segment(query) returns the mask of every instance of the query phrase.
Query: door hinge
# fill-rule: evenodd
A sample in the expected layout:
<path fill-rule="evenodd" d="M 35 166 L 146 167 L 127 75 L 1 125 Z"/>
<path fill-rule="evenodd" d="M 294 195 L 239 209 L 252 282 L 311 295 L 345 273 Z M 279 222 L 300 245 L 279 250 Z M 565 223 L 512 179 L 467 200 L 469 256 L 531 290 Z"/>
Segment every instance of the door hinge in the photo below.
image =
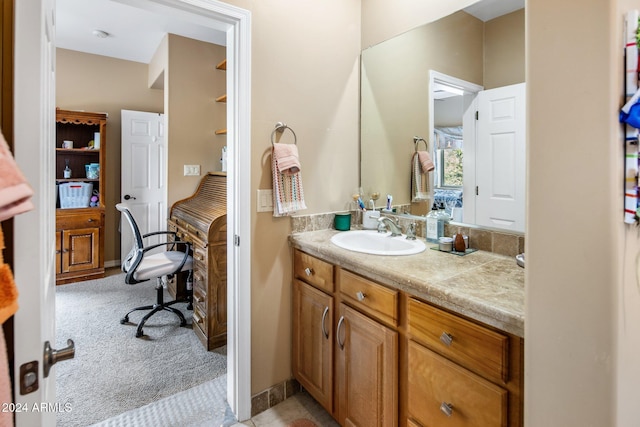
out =
<path fill-rule="evenodd" d="M 234 245 L 239 247 L 240 245 L 240 236 L 236 235 L 234 235 Z"/>
<path fill-rule="evenodd" d="M 479 195 L 479 188 L 480 187 L 476 186 L 475 191 L 476 195 Z"/>
<path fill-rule="evenodd" d="M 479 111 L 476 111 L 475 114 L 475 119 L 478 120 L 479 118 Z"/>

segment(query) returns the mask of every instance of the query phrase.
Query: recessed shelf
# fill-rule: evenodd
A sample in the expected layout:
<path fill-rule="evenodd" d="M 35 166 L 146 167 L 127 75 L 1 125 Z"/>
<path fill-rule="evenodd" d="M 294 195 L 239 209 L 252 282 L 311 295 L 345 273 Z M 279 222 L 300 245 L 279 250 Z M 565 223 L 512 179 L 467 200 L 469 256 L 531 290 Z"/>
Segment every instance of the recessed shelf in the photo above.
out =
<path fill-rule="evenodd" d="M 225 94 L 226 95 L 222 95 L 216 98 L 216 102 L 226 103 L 227 99 L 227 95 Z"/>
<path fill-rule="evenodd" d="M 226 135 L 227 133 L 227 129 L 218 129 L 220 130 L 216 130 L 215 133 L 217 135 Z"/>
<path fill-rule="evenodd" d="M 226 70 L 227 62 L 227 60 L 225 59 L 216 65 L 216 69 L 222 70 Z"/>
<path fill-rule="evenodd" d="M 99 182 L 99 179 L 78 178 L 66 178 L 68 179 L 63 178 L 59 178 L 55 180 L 57 183 L 72 182 Z"/>

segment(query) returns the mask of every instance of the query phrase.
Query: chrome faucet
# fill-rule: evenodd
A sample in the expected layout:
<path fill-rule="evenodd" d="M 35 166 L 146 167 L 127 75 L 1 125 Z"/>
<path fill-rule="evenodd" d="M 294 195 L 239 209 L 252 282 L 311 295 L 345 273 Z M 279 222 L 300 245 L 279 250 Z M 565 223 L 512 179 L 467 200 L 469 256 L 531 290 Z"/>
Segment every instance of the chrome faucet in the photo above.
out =
<path fill-rule="evenodd" d="M 378 219 L 379 223 L 387 226 L 388 229 L 391 233 L 391 237 L 399 236 L 402 234 L 402 230 L 400 226 L 394 221 L 388 217 L 384 216 Z"/>

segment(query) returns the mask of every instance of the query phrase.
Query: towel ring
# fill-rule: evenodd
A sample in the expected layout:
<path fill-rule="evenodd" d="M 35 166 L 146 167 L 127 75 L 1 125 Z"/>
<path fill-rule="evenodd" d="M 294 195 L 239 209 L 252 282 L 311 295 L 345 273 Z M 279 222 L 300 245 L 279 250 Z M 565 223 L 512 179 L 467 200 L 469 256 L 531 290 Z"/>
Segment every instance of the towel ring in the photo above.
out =
<path fill-rule="evenodd" d="M 275 129 L 272 131 L 271 136 L 271 142 L 273 146 L 278 141 L 274 141 L 274 137 L 276 133 L 276 132 L 281 134 L 285 132 L 284 131 L 288 129 L 293 134 L 294 138 L 294 145 L 297 145 L 297 137 L 294 131 L 290 127 L 285 124 L 281 122 L 279 122 L 275 125 Z"/>
<path fill-rule="evenodd" d="M 415 152 L 418 152 L 418 143 L 422 141 L 425 145 L 425 150 L 428 151 L 428 145 L 425 139 L 424 139 L 420 137 L 414 136 L 413 139 L 414 140 Z"/>

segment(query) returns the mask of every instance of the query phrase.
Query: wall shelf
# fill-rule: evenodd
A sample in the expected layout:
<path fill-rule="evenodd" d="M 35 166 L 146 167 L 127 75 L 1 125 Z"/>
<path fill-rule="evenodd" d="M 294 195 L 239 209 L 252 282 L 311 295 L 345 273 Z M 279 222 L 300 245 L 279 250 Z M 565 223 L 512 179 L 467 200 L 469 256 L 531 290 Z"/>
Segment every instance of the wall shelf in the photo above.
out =
<path fill-rule="evenodd" d="M 216 98 L 216 102 L 226 103 L 227 99 L 227 95 L 225 94 Z"/>
<path fill-rule="evenodd" d="M 215 133 L 217 135 L 226 135 L 227 133 L 227 129 L 218 129 L 220 130 L 216 130 Z"/>
<path fill-rule="evenodd" d="M 216 69 L 222 70 L 226 70 L 227 68 L 226 69 L 227 64 L 227 60 L 225 59 L 216 65 Z"/>

